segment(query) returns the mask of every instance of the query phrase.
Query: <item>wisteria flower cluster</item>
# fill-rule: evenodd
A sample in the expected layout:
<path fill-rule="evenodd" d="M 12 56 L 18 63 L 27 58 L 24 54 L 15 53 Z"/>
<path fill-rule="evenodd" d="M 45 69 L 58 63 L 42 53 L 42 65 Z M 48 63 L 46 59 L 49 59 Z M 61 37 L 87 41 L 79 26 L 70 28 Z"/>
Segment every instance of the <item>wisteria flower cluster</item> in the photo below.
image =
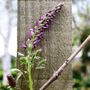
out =
<path fill-rule="evenodd" d="M 58 5 L 53 9 L 49 11 L 45 14 L 40 17 L 38 21 L 36 21 L 35 26 L 29 30 L 28 31 L 26 37 L 27 40 L 31 40 L 33 37 L 34 36 L 35 36 L 35 40 L 33 42 L 33 48 L 36 48 L 39 44 L 43 36 L 44 32 L 48 29 L 51 24 L 51 23 L 55 17 L 60 11 L 62 8 L 63 4 L 60 4 Z M 26 48 L 28 46 L 26 42 L 22 43 L 21 47 Z"/>
<path fill-rule="evenodd" d="M 32 73 L 32 68 L 35 67 L 35 61 L 38 62 L 36 66 L 36 69 L 42 69 L 46 66 L 45 65 L 46 60 L 42 57 L 41 52 L 42 50 L 37 48 L 41 41 L 43 37 L 43 35 L 47 29 L 48 29 L 51 24 L 53 20 L 60 11 L 62 8 L 63 4 L 60 4 L 58 5 L 53 9 L 49 11 L 40 17 L 39 20 L 37 20 L 34 26 L 34 27 L 27 31 L 26 38 L 25 42 L 21 43 L 21 47 L 24 48 L 26 53 L 24 54 L 26 55 L 19 53 L 20 57 L 21 64 L 26 64 L 27 68 L 27 72 L 29 81 L 29 86 L 30 90 L 33 90 L 33 86 Z M 10 80 L 9 78 L 8 80 Z"/>

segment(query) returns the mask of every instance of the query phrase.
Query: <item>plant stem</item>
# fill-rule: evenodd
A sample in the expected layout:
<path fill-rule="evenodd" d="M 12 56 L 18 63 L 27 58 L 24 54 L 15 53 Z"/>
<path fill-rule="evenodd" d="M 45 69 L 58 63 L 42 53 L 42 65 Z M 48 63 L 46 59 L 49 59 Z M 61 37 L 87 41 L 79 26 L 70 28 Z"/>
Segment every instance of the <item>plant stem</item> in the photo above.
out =
<path fill-rule="evenodd" d="M 31 61 L 29 56 L 28 58 L 28 74 L 29 82 L 29 86 L 30 90 L 33 90 L 33 83 L 31 73 Z"/>

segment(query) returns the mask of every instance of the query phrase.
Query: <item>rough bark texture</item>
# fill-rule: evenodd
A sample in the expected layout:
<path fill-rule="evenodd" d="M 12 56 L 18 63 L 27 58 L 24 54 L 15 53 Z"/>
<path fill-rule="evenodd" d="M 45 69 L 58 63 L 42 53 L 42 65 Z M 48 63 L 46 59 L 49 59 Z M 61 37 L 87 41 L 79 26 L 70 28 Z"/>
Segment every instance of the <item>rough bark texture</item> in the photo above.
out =
<path fill-rule="evenodd" d="M 64 61 L 65 60 L 70 56 L 71 52 L 71 33 L 72 35 L 71 28 L 72 24 L 71 9 L 71 0 L 18 0 L 18 51 L 23 51 L 20 48 L 20 41 L 25 39 L 25 34 L 30 27 L 32 27 L 35 21 L 39 19 L 38 18 L 46 12 L 54 7 L 59 3 L 63 1 L 65 2 L 65 4 L 63 8 L 60 13 L 54 20 L 52 24 L 48 30 L 44 35 L 44 39 L 42 41 L 40 46 L 44 49 L 44 50 L 43 54 L 47 60 L 47 62 L 45 70 L 37 71 L 33 71 L 34 85 L 34 90 L 37 90 L 48 80 L 55 70 L 57 70 Z M 48 87 L 46 90 L 72 90 L 72 82 L 71 78 L 72 78 L 71 70 L 71 66 L 68 66 L 67 68 L 61 77 Z M 22 89 L 16 89 L 19 90 L 28 90 L 27 81 L 24 80 L 26 79 L 21 78 L 19 81 L 17 86 Z M 24 71 L 25 67 L 26 66 L 21 66 L 18 60 L 17 61 L 17 67 Z"/>

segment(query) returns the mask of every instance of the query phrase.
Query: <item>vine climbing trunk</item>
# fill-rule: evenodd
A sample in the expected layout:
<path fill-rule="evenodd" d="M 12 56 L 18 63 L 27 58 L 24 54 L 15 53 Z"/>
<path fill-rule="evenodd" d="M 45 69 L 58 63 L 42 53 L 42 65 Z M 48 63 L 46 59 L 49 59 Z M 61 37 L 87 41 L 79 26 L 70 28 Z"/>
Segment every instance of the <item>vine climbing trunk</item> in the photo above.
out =
<path fill-rule="evenodd" d="M 62 9 L 55 19 L 53 21 L 51 25 L 47 31 L 45 32 L 44 37 L 40 45 L 43 49 L 43 55 L 46 59 L 47 60 L 45 69 L 43 70 L 38 70 L 40 71 L 35 70 L 31 71 L 33 72 L 32 74 L 33 78 L 32 76 L 34 82 L 33 87 L 34 85 L 34 90 L 39 90 L 39 89 L 50 77 L 62 64 L 64 61 L 65 60 L 70 56 L 71 52 L 71 33 L 72 35 L 71 28 L 72 23 L 71 10 L 71 0 L 18 0 L 18 51 L 25 53 L 23 52 L 25 51 L 20 48 L 20 42 L 23 40 L 25 40 L 25 36 L 27 31 L 30 27 L 33 27 L 34 22 L 42 15 L 49 10 L 50 10 L 54 7 L 59 3 L 64 1 L 65 3 L 64 7 Z M 61 77 L 48 87 L 46 90 L 72 90 L 72 85 L 71 65 L 69 65 Z M 26 79 L 23 77 L 21 77 L 17 83 L 17 90 L 29 90 L 28 85 L 28 79 L 24 80 Z M 17 66 L 20 70 L 25 71 L 26 66 L 24 66 L 20 65 L 19 59 L 17 61 Z M 27 79 L 27 74 L 26 77 Z M 19 58 L 19 56 L 17 57 Z"/>

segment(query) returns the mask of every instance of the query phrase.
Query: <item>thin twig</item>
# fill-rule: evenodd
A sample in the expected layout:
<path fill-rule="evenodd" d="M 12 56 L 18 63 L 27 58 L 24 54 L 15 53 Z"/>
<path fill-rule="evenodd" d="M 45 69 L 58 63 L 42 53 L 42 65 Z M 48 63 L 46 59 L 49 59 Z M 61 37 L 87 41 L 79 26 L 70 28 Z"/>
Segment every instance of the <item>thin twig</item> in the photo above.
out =
<path fill-rule="evenodd" d="M 79 47 L 76 51 L 72 54 L 71 55 L 63 64 L 51 77 L 39 90 L 44 90 L 52 83 L 56 80 L 57 80 L 60 75 L 61 75 L 64 70 L 64 69 L 75 57 L 85 46 L 86 44 L 87 46 L 87 44 L 90 40 L 90 34 L 86 39 Z"/>
<path fill-rule="evenodd" d="M 4 40 L 6 39 L 3 33 L 0 31 L 0 35 L 2 36 Z"/>
<path fill-rule="evenodd" d="M 73 21 L 76 29 L 79 31 L 81 31 L 81 28 L 78 26 L 74 16 L 72 16 Z"/>

